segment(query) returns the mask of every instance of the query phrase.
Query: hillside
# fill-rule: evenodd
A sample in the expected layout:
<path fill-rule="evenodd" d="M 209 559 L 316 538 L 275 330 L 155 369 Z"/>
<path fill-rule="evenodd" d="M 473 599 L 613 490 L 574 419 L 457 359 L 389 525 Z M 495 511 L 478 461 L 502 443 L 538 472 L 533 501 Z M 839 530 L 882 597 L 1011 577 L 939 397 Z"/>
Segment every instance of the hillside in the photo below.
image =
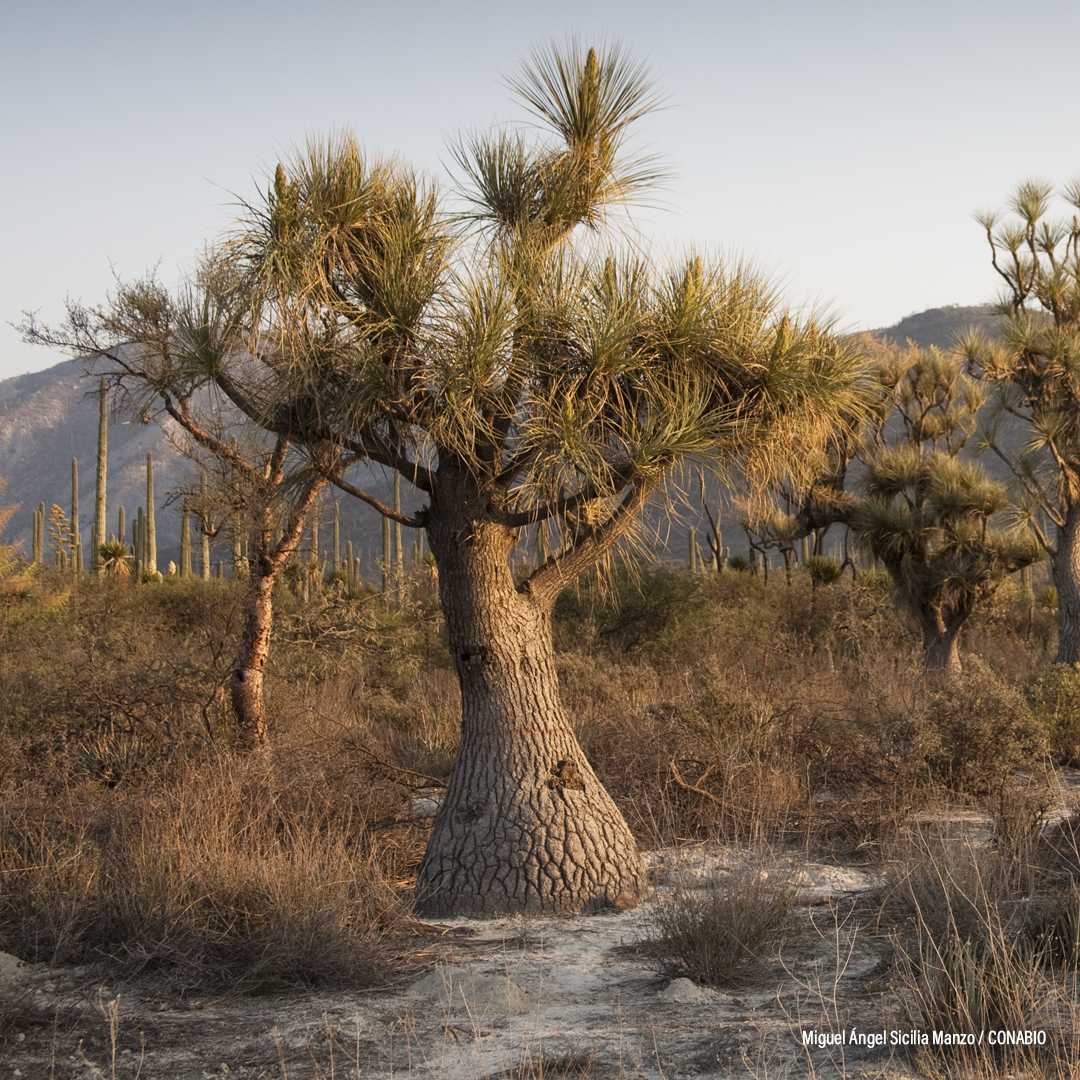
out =
<path fill-rule="evenodd" d="M 990 305 L 968 306 L 949 305 L 906 316 L 893 326 L 871 330 L 871 334 L 900 343 L 907 339 L 924 348 L 934 346 L 943 349 L 951 347 L 964 332 L 971 328 L 980 329 L 992 334 L 996 331 L 997 319 Z"/>
<path fill-rule="evenodd" d="M 79 459 L 79 521 L 84 550 L 88 550 L 94 510 L 98 417 L 97 382 L 84 376 L 82 362 L 65 361 L 51 368 L 0 382 L 0 477 L 8 478 L 0 505 L 20 504 L 0 540 L 20 543 L 24 555 L 30 552 L 33 512 L 42 501 L 47 509 L 56 502 L 71 516 L 71 457 Z M 146 453 L 153 453 L 159 566 L 179 559 L 179 510 L 174 494 L 192 482 L 192 465 L 177 448 L 182 444 L 177 426 L 170 420 L 142 422 L 112 410 L 109 422 L 107 513 L 109 532 L 116 531 L 118 510 L 123 505 L 129 524 L 146 500 Z M 381 525 L 376 514 L 349 497 L 341 500 L 342 547 L 348 539 L 367 560 L 381 550 Z M 382 497 L 388 498 L 389 484 L 382 478 L 367 477 Z M 324 497 L 321 516 L 326 526 L 330 522 L 332 499 Z M 224 540 L 213 550 L 213 558 L 228 558 Z"/>

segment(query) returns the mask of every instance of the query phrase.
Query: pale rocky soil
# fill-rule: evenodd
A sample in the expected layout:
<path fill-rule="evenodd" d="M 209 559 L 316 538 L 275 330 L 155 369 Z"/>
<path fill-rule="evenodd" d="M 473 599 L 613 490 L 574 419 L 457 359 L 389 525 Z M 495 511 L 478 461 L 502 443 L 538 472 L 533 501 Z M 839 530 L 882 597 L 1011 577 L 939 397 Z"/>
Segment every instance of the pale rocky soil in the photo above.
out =
<path fill-rule="evenodd" d="M 214 1077 L 259 1078 L 404 1077 L 460 1079 L 591 1076 L 600 1078 L 775 1077 L 914 1077 L 914 1067 L 884 1051 L 803 1051 L 799 1028 L 906 1028 L 889 960 L 890 940 L 874 932 L 874 893 L 883 883 L 874 870 L 783 855 L 760 862 L 761 870 L 793 881 L 799 890 L 799 927 L 778 956 L 765 958 L 729 989 L 715 992 L 663 973 L 639 948 L 655 899 L 630 912 L 555 919 L 449 920 L 435 925 L 425 956 L 387 988 L 371 991 L 305 992 L 258 997 L 208 997 L 148 979 L 103 983 L 93 970 L 23 965 L 0 953 L 0 986 L 10 1010 L 0 1041 L 0 1076 L 199 1080 Z M 747 855 L 713 845 L 699 845 L 647 855 L 657 898 L 674 887 L 693 888 Z M 966 823 L 978 834 L 987 823 L 969 814 Z"/>

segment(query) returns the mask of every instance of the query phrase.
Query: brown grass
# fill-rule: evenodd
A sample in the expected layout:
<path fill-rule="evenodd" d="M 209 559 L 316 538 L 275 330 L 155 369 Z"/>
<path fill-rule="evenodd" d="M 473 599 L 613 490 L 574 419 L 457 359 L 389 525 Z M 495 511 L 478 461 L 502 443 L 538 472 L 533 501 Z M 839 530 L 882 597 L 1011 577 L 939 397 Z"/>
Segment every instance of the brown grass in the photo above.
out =
<path fill-rule="evenodd" d="M 424 843 L 424 823 L 408 813 L 414 790 L 446 780 L 457 749 L 458 694 L 431 588 L 415 581 L 405 603 L 390 602 L 366 589 L 351 597 L 331 589 L 305 603 L 282 589 L 268 681 L 273 751 L 250 760 L 236 753 L 222 688 L 239 628 L 239 587 L 227 582 L 175 581 L 139 588 L 49 573 L 22 596 L 0 600 L 0 871 L 0 947 L 21 956 L 66 961 L 96 959 L 249 989 L 325 981 L 373 982 L 394 967 L 395 936 L 407 928 L 408 888 Z M 640 585 L 617 583 L 618 605 L 586 579 L 559 601 L 556 630 L 563 698 L 588 754 L 644 845 L 708 838 L 779 844 L 870 860 L 892 844 L 912 811 L 950 791 L 953 799 L 986 798 L 1015 762 L 1015 739 L 1005 762 L 993 732 L 961 766 L 944 768 L 939 716 L 953 716 L 921 681 L 918 640 L 895 613 L 880 580 L 868 575 L 814 590 L 801 574 L 791 588 L 744 575 L 644 571 Z M 1020 698 L 1020 683 L 1047 661 L 1050 642 L 1031 631 L 1028 610 L 998 606 L 970 635 L 1013 657 L 1010 672 L 993 676 L 1001 716 Z"/>

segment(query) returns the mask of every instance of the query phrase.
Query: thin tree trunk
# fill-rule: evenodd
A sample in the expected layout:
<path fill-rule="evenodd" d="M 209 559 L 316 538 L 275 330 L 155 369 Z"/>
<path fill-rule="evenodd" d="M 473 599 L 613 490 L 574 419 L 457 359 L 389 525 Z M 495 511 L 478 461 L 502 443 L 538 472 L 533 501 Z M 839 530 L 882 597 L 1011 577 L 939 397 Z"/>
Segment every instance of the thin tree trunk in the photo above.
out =
<path fill-rule="evenodd" d="M 318 481 L 293 506 L 280 538 L 276 544 L 272 543 L 273 516 L 269 508 L 261 509 L 259 526 L 253 537 L 254 545 L 245 588 L 241 641 L 230 679 L 230 696 L 242 744 L 248 750 L 264 749 L 268 744 L 264 684 L 273 624 L 273 590 L 278 572 L 298 546 L 307 511 L 324 482 Z"/>
<path fill-rule="evenodd" d="M 561 705 L 551 635 L 551 605 L 515 588 L 508 559 L 516 538 L 510 529 L 485 521 L 476 491 L 438 491 L 433 501 L 437 508 L 427 523 L 429 543 L 436 559 L 450 651 L 460 681 L 462 708 L 461 742 L 456 765 L 417 875 L 417 909 L 426 916 L 487 915 L 509 912 L 569 913 L 609 906 L 623 907 L 635 904 L 646 882 L 632 833 L 585 758 Z"/>
<path fill-rule="evenodd" d="M 1058 529 L 1056 550 L 1052 559 L 1052 574 L 1058 595 L 1058 650 L 1054 663 L 1072 665 L 1080 663 L 1080 498 L 1068 508 L 1063 526 Z"/>

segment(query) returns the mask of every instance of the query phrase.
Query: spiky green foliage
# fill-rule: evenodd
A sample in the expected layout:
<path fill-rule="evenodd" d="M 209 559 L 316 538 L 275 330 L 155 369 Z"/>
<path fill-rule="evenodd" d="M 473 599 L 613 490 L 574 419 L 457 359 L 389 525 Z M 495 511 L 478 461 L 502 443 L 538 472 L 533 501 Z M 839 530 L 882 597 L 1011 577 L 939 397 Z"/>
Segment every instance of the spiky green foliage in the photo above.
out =
<path fill-rule="evenodd" d="M 860 486 L 862 494 L 843 515 L 859 545 L 883 564 L 892 580 L 898 601 L 922 626 L 928 666 L 955 666 L 955 636 L 978 602 L 993 592 L 1007 575 L 1035 561 L 1039 554 L 1032 540 L 1015 532 L 990 529 L 990 519 L 1009 505 L 1007 489 L 989 478 L 978 464 L 957 457 L 974 428 L 983 397 L 977 384 L 961 372 L 961 363 L 932 349 L 925 352 L 909 346 L 907 350 L 880 349 L 876 368 L 880 384 L 889 390 L 894 407 L 869 429 L 860 456 L 866 470 Z"/>
<path fill-rule="evenodd" d="M 993 387 L 993 401 L 980 434 L 980 447 L 997 455 L 1009 467 L 1022 494 L 1017 512 L 1050 557 L 1061 600 L 1057 662 L 1076 663 L 1080 656 L 1080 360 L 1080 179 L 1073 179 L 1055 192 L 1051 185 L 1035 179 L 1022 182 L 1014 191 L 1003 214 L 987 212 L 976 216 L 988 239 L 992 265 L 1004 285 L 997 304 L 1002 334 L 996 338 L 973 332 L 960 343 L 971 373 Z M 1054 216 L 1055 195 L 1067 205 L 1066 217 Z M 1009 436 L 1018 426 L 1027 434 L 1021 441 Z"/>
<path fill-rule="evenodd" d="M 628 151 L 631 126 L 657 101 L 645 68 L 616 45 L 588 51 L 574 43 L 537 52 L 509 83 L 542 126 L 533 143 L 508 132 L 462 140 L 457 155 L 475 214 L 464 218 L 448 215 L 433 184 L 397 160 L 365 153 L 350 134 L 310 143 L 276 168 L 272 180 L 186 292 L 172 297 L 151 279 L 123 287 L 107 312 L 71 311 L 70 325 L 90 340 L 102 321 L 128 341 L 147 392 L 186 401 L 196 387 L 211 384 L 255 424 L 307 447 L 311 468 L 322 473 L 343 455 L 388 467 L 430 494 L 442 462 L 469 468 L 490 498 L 491 516 L 511 528 L 551 520 L 562 552 L 544 573 L 565 581 L 602 556 L 677 462 L 696 459 L 722 471 L 737 462 L 751 476 L 800 465 L 843 410 L 857 408 L 857 355 L 831 335 L 827 321 L 785 313 L 771 284 L 749 265 L 690 255 L 663 264 L 631 250 L 568 243 L 575 227 L 599 228 L 613 207 L 640 196 L 659 180 L 656 169 Z"/>
<path fill-rule="evenodd" d="M 126 544 L 119 540 L 110 540 L 98 546 L 98 552 L 99 564 L 104 574 L 127 578 L 131 575 L 133 559 Z"/>

